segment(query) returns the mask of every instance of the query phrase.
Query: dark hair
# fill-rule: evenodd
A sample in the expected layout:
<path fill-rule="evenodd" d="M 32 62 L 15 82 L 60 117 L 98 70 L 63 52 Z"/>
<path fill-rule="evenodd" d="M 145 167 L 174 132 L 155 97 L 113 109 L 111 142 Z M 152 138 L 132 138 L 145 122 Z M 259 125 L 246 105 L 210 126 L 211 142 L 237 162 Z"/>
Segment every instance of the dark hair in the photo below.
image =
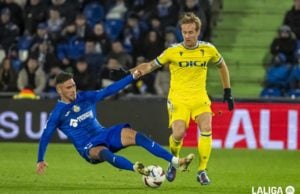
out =
<path fill-rule="evenodd" d="M 73 78 L 73 74 L 71 73 L 66 72 L 62 72 L 58 74 L 55 79 L 56 83 L 56 85 L 59 84 L 63 83 L 68 80 Z"/>

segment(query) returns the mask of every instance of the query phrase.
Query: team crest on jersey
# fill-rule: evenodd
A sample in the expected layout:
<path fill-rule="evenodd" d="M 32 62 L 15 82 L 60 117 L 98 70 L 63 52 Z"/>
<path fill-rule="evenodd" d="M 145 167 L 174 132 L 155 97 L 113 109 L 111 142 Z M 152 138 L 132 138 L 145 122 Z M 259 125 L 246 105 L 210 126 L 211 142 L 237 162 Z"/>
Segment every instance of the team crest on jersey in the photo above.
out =
<path fill-rule="evenodd" d="M 184 55 L 183 54 L 182 50 L 180 53 L 179 51 L 180 56 Z"/>
<path fill-rule="evenodd" d="M 75 105 L 72 107 L 72 108 L 74 112 L 79 112 L 80 111 L 80 107 Z"/>
<path fill-rule="evenodd" d="M 200 49 L 200 54 L 201 52 L 203 58 L 204 55 L 204 49 Z"/>

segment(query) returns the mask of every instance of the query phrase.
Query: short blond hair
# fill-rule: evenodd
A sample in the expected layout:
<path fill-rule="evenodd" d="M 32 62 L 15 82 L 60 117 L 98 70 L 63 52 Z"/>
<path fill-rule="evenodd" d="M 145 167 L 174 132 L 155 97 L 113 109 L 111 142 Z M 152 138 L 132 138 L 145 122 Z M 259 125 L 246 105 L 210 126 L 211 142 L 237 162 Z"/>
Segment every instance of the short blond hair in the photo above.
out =
<path fill-rule="evenodd" d="M 194 13 L 190 12 L 185 12 L 187 13 L 183 13 L 179 21 L 179 24 L 181 28 L 182 24 L 186 24 L 195 23 L 197 32 L 199 29 L 200 31 L 201 26 L 201 22 L 200 18 L 195 15 Z"/>

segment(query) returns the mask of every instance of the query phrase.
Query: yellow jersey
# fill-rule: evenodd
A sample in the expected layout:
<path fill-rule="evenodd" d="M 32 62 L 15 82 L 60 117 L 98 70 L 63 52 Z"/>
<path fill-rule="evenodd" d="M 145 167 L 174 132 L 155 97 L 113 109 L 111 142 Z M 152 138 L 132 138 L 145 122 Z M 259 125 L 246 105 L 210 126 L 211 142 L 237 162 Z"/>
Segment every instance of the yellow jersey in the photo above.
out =
<path fill-rule="evenodd" d="M 203 95 L 207 96 L 206 87 L 207 69 L 209 64 L 219 65 L 223 59 L 217 50 L 211 43 L 200 41 L 198 41 L 196 46 L 191 49 L 184 47 L 183 43 L 180 43 L 173 45 L 165 50 L 163 53 L 154 60 L 156 64 L 160 66 L 165 65 L 169 65 L 169 67 L 171 78 L 170 85 L 169 96 L 178 97 L 182 99 L 200 96 Z"/>

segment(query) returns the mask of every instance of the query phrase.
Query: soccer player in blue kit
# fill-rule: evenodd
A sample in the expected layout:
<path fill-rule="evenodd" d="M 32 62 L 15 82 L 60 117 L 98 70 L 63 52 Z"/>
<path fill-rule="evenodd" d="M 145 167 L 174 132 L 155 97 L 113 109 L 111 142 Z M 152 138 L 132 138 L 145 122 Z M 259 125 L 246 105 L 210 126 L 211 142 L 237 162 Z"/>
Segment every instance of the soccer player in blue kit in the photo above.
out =
<path fill-rule="evenodd" d="M 55 107 L 48 118 L 47 124 L 44 130 L 39 143 L 37 167 L 36 172 L 39 174 L 43 174 L 48 164 L 43 160 L 46 152 L 47 146 L 53 133 L 55 132 L 57 128 L 64 132 L 74 145 L 81 156 L 90 163 L 95 164 L 100 163 L 105 161 L 117 168 L 137 172 L 143 175 L 149 175 L 149 170 L 140 162 L 133 163 L 124 157 L 115 154 L 115 152 L 132 145 L 140 146 L 147 150 L 154 155 L 164 159 L 185 172 L 195 155 L 191 154 L 184 158 L 180 158 L 176 157 L 167 151 L 157 143 L 144 135 L 132 129 L 129 124 L 121 124 L 115 125 L 107 129 L 99 123 L 96 117 L 96 103 L 108 97 L 117 93 L 133 81 L 141 76 L 140 71 L 136 71 L 131 74 L 109 86 L 100 90 L 94 91 L 76 92 L 76 86 L 71 73 L 62 72 L 56 76 L 56 89 L 60 97 Z"/>

